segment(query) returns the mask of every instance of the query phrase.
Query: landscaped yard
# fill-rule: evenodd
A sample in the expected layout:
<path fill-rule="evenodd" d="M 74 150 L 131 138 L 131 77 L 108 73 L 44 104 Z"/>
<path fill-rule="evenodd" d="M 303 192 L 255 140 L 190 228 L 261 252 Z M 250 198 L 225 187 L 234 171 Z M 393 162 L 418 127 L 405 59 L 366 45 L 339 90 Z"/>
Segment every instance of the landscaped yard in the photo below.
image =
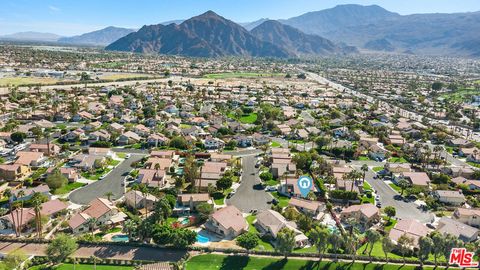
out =
<path fill-rule="evenodd" d="M 118 152 L 120 153 L 116 153 L 117 157 L 124 159 L 125 159 L 127 154 L 125 153 L 124 153 Z"/>
<path fill-rule="evenodd" d="M 219 197 L 215 198 L 214 199 L 216 205 L 223 205 L 224 203 L 225 198 L 233 189 L 229 188 L 231 189 L 228 189 L 224 191 L 222 196 L 217 196 Z"/>
<path fill-rule="evenodd" d="M 114 166 L 114 167 L 118 165 L 121 161 L 117 160 L 113 160 L 113 159 L 109 161 L 108 164 L 110 166 Z"/>
<path fill-rule="evenodd" d="M 273 141 L 270 143 L 270 147 L 274 148 L 278 148 L 282 146 L 281 145 L 279 142 Z"/>
<path fill-rule="evenodd" d="M 244 124 L 254 124 L 257 119 L 257 114 L 252 112 L 252 113 L 242 115 L 240 118 L 237 118 L 233 112 L 230 112 L 227 116 L 233 119 L 235 119 Z"/>
<path fill-rule="evenodd" d="M 396 225 L 397 221 L 398 220 L 391 218 L 393 219 L 389 219 L 387 216 L 385 219 L 384 217 L 385 223 L 386 221 L 384 229 L 387 233 L 388 232 Z"/>
<path fill-rule="evenodd" d="M 76 182 L 72 183 L 69 183 L 58 189 L 54 191 L 55 196 L 56 195 L 59 195 L 66 194 L 78 188 L 82 187 L 87 184 Z"/>
<path fill-rule="evenodd" d="M 370 161 L 371 159 L 367 156 L 359 156 L 358 159 L 360 161 Z"/>
<path fill-rule="evenodd" d="M 467 163 L 472 166 L 478 168 L 480 168 L 480 164 L 473 162 L 468 161 Z"/>
<path fill-rule="evenodd" d="M 205 78 L 212 79 L 218 79 L 237 78 L 246 78 L 267 77 L 283 77 L 287 74 L 281 73 L 259 73 L 239 72 L 234 72 L 232 73 L 222 73 L 208 74 L 204 75 Z"/>
<path fill-rule="evenodd" d="M 269 242 L 263 241 L 261 238 L 258 245 L 255 249 L 256 250 L 264 250 L 273 251 L 274 249 L 274 248 Z M 258 231 L 254 225 L 253 224 L 256 219 L 256 216 L 252 215 L 250 215 L 246 217 L 246 219 L 249 225 L 249 232 L 258 233 Z"/>
<path fill-rule="evenodd" d="M 317 261 L 291 259 L 286 260 L 284 259 L 261 257 L 243 256 L 229 256 L 221 255 L 208 254 L 192 257 L 186 264 L 186 270 L 215 270 L 219 269 L 224 270 L 295 270 L 301 269 L 304 270 L 315 270 L 319 269 L 326 270 L 334 270 L 338 269 L 347 270 L 347 269 L 354 270 L 360 269 L 365 270 L 414 270 L 415 266 L 405 265 L 382 264 L 366 263 L 354 263 L 356 264 L 342 262 L 336 263 L 327 261 L 323 261 L 319 266 Z M 426 269 L 433 269 L 427 267 Z"/>
<path fill-rule="evenodd" d="M 440 96 L 444 98 L 448 101 L 453 102 L 461 102 L 469 100 L 472 97 L 470 96 L 477 95 L 478 93 L 478 91 L 472 88 L 464 88 L 456 91 L 443 94 L 443 95 Z"/>
<path fill-rule="evenodd" d="M 270 193 L 279 201 L 278 205 L 281 207 L 285 207 L 288 206 L 288 205 L 290 198 L 282 195 L 277 191 Z"/>
<path fill-rule="evenodd" d="M 102 176 L 106 174 L 112 170 L 109 168 L 105 168 L 107 169 L 98 169 L 93 173 L 85 172 L 81 174 L 82 176 L 83 177 L 90 180 L 97 180 Z"/>
<path fill-rule="evenodd" d="M 383 170 L 385 168 L 383 167 L 373 167 L 373 171 L 375 172 L 379 172 Z"/>
<path fill-rule="evenodd" d="M 393 163 L 408 163 L 408 162 L 405 158 L 401 157 L 390 157 L 392 158 L 388 159 L 388 162 Z"/>
<path fill-rule="evenodd" d="M 395 184 L 393 183 L 389 183 L 389 186 L 399 193 L 401 193 L 401 188 Z"/>

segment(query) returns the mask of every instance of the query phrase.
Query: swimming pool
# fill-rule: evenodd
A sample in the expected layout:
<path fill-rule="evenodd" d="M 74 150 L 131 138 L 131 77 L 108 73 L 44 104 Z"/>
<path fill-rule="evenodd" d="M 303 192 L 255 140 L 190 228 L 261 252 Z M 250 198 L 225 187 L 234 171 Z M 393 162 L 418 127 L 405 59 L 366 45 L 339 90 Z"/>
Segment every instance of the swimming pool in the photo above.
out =
<path fill-rule="evenodd" d="M 198 233 L 196 238 L 198 243 L 202 243 L 202 244 L 210 242 L 210 239 L 207 237 L 199 234 Z"/>
<path fill-rule="evenodd" d="M 183 219 L 180 223 L 183 225 L 188 225 L 190 222 L 188 218 L 184 218 L 186 219 Z"/>
<path fill-rule="evenodd" d="M 114 242 L 128 242 L 129 238 L 128 235 L 115 235 L 113 236 L 112 236 L 111 240 Z"/>

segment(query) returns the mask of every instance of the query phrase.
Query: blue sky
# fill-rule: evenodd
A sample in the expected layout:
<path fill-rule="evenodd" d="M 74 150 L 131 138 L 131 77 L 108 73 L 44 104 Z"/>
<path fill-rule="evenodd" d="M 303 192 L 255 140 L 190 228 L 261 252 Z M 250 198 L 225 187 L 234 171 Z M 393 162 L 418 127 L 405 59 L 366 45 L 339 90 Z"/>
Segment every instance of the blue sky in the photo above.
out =
<path fill-rule="evenodd" d="M 364 5 L 377 4 L 391 11 L 403 14 L 445 12 L 457 12 L 480 11 L 480 0 L 379 0 L 375 1 L 367 0 L 230 0 L 74 0 L 2 0 L 0 12 L 0 34 L 7 34 L 22 31 L 29 31 L 50 32 L 62 35 L 73 35 L 95 30 L 111 25 L 115 26 L 136 28 L 146 24 L 156 24 L 164 21 L 188 18 L 202 13 L 208 10 L 212 10 L 229 19 L 239 22 L 246 22 L 264 18 L 279 19 L 297 16 L 306 12 L 319 10 L 333 7 L 339 4 L 355 3 Z"/>

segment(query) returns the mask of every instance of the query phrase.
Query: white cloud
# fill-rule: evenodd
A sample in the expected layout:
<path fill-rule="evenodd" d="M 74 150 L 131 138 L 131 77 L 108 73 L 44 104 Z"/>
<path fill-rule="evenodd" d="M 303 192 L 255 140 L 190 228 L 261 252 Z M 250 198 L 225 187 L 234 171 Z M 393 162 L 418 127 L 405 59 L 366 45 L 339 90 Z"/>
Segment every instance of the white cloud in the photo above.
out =
<path fill-rule="evenodd" d="M 58 12 L 62 10 L 61 9 L 55 6 L 50 5 L 48 8 L 52 11 L 54 12 Z"/>

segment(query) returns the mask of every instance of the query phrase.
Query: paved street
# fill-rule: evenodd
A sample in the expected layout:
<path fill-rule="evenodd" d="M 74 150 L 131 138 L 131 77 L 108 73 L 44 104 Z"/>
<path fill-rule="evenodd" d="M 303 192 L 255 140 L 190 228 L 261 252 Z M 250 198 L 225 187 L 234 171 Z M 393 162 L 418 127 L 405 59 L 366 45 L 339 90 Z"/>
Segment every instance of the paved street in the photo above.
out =
<path fill-rule="evenodd" d="M 252 209 L 256 209 L 259 211 L 267 209 L 270 209 L 270 205 L 266 203 L 272 200 L 272 196 L 266 192 L 262 189 L 256 189 L 253 187 L 261 182 L 258 176 L 258 171 L 255 167 L 256 158 L 253 156 L 247 156 L 242 158 L 243 168 L 242 181 L 240 187 L 236 190 L 236 194 L 231 198 L 226 200 L 227 205 L 234 205 L 243 212 L 246 213 L 250 212 Z"/>
<path fill-rule="evenodd" d="M 128 173 L 132 170 L 131 165 L 133 163 L 140 160 L 144 155 L 140 154 L 131 154 L 131 157 L 127 159 L 121 163 L 114 169 L 102 180 L 98 180 L 95 182 L 82 188 L 78 189 L 71 193 L 69 197 L 72 202 L 78 204 L 87 204 L 94 199 L 98 197 L 105 197 L 105 193 L 110 191 L 114 194 L 111 199 L 117 199 L 124 195 L 124 186 L 122 186 L 124 179 Z"/>
<path fill-rule="evenodd" d="M 380 197 L 380 201 L 383 209 L 387 206 L 391 206 L 395 207 L 396 211 L 396 217 L 402 219 L 409 219 L 413 218 L 423 223 L 428 223 L 432 222 L 433 216 L 431 213 L 420 210 L 416 204 L 412 202 L 405 202 L 402 200 L 397 200 L 393 197 L 399 194 L 382 180 L 373 178 L 375 173 L 371 170 L 366 173 L 366 180 L 373 188 Z"/>
<path fill-rule="evenodd" d="M 174 262 L 179 261 L 186 253 L 186 251 L 169 249 L 163 249 L 151 247 L 118 246 L 112 245 L 90 245 L 80 244 L 78 250 L 72 255 L 75 257 L 87 258 L 93 256 L 106 259 L 129 260 L 167 261 Z M 27 255 L 44 256 L 47 244 L 7 242 L 0 242 L 0 254 L 6 254 L 16 249 L 21 248 Z"/>

